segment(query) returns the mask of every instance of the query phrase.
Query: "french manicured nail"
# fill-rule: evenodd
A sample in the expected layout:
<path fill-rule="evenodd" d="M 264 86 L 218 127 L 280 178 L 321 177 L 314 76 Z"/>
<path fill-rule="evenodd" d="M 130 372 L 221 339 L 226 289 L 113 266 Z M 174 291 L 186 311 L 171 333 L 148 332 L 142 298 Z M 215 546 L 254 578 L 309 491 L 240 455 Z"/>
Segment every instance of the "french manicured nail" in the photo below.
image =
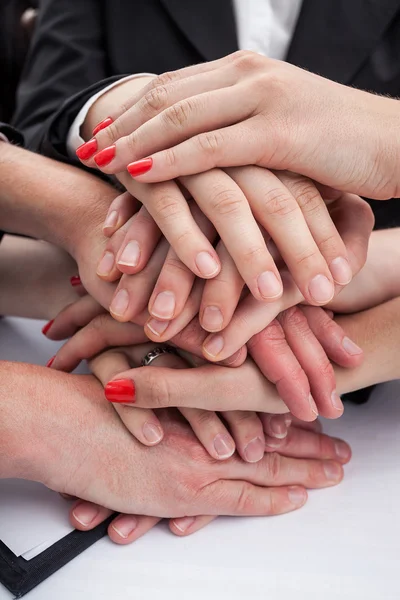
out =
<path fill-rule="evenodd" d="M 105 387 L 105 396 L 107 400 L 113 403 L 135 403 L 135 398 L 136 392 L 135 385 L 133 381 L 129 379 L 122 379 L 120 380 L 114 380 L 107 383 Z"/>
<path fill-rule="evenodd" d="M 162 336 L 168 327 L 170 322 L 166 321 L 160 321 L 155 319 L 151 319 L 146 325 L 154 335 L 158 336 Z"/>
<path fill-rule="evenodd" d="M 215 331 L 219 331 L 222 327 L 223 323 L 223 316 L 221 311 L 218 307 L 214 306 L 209 306 L 205 308 L 201 321 L 201 324 L 204 329 L 211 332 Z"/>
<path fill-rule="evenodd" d="M 99 508 L 95 505 L 84 503 L 77 506 L 72 512 L 76 520 L 82 525 L 86 527 L 90 525 L 95 519 L 99 513 Z"/>
<path fill-rule="evenodd" d="M 131 240 L 126 246 L 118 260 L 118 264 L 132 267 L 136 267 L 139 263 L 140 257 L 140 247 L 137 241 Z"/>
<path fill-rule="evenodd" d="M 270 422 L 270 427 L 274 437 L 278 438 L 279 439 L 283 439 L 287 437 L 287 427 L 285 422 L 282 422 L 282 419 L 279 417 L 271 417 Z"/>
<path fill-rule="evenodd" d="M 231 437 L 227 435 L 221 434 L 217 434 L 214 439 L 214 447 L 217 454 L 219 458 L 223 459 L 231 457 L 235 451 L 235 445 Z"/>
<path fill-rule="evenodd" d="M 310 393 L 309 398 L 309 402 L 312 412 L 316 415 L 320 414 L 318 412 L 318 410 L 315 401 Z"/>
<path fill-rule="evenodd" d="M 150 312 L 155 317 L 161 319 L 172 319 L 174 315 L 176 303 L 175 296 L 173 292 L 169 291 L 163 291 L 158 294 L 155 299 Z"/>
<path fill-rule="evenodd" d="M 336 410 L 343 412 L 344 409 L 343 404 L 336 390 L 334 390 L 331 395 L 331 399 L 332 405 Z"/>
<path fill-rule="evenodd" d="M 51 367 L 55 360 L 56 356 L 54 356 L 47 362 L 46 366 L 47 368 L 51 368 Z"/>
<path fill-rule="evenodd" d="M 111 526 L 118 535 L 124 539 L 126 539 L 136 530 L 138 523 L 136 518 L 129 515 L 125 515 L 118 518 L 113 522 Z"/>
<path fill-rule="evenodd" d="M 340 285 L 347 285 L 352 279 L 352 270 L 348 261 L 348 260 L 342 257 L 338 257 L 330 263 L 330 269 L 332 276 L 336 283 Z"/>
<path fill-rule="evenodd" d="M 129 293 L 124 289 L 122 289 L 117 292 L 112 301 L 110 307 L 110 312 L 118 316 L 123 316 L 128 308 L 129 302 Z"/>
<path fill-rule="evenodd" d="M 283 290 L 282 285 L 276 276 L 272 271 L 267 271 L 261 274 L 260 274 L 257 281 L 260 294 L 263 298 L 268 299 L 276 298 L 281 295 Z"/>
<path fill-rule="evenodd" d="M 142 430 L 145 438 L 150 444 L 156 444 L 160 442 L 163 436 L 161 429 L 157 425 L 150 423 L 146 422 L 143 426 Z"/>
<path fill-rule="evenodd" d="M 205 351 L 208 355 L 212 357 L 216 357 L 220 354 L 224 347 L 224 340 L 223 336 L 219 335 L 212 335 L 206 342 L 203 347 Z"/>
<path fill-rule="evenodd" d="M 42 329 L 43 336 L 44 335 L 46 335 L 48 333 L 54 322 L 54 318 L 53 320 L 51 320 L 46 324 L 45 325 Z"/>
<path fill-rule="evenodd" d="M 98 147 L 97 142 L 95 138 L 94 138 L 80 146 L 76 151 L 76 153 L 77 157 L 81 160 L 87 160 L 91 158 L 96 152 Z"/>
<path fill-rule="evenodd" d="M 351 455 L 351 452 L 348 446 L 348 445 L 341 441 L 337 441 L 335 444 L 335 452 L 338 458 L 342 459 L 343 460 L 348 460 Z"/>
<path fill-rule="evenodd" d="M 177 520 L 173 521 L 177 529 L 183 533 L 184 533 L 192 526 L 195 521 L 195 517 L 187 517 Z"/>
<path fill-rule="evenodd" d="M 348 337 L 344 337 L 342 341 L 342 345 L 346 352 L 351 355 L 358 355 L 362 354 L 363 350 L 357 345 L 349 338 Z"/>
<path fill-rule="evenodd" d="M 324 304 L 329 302 L 333 298 L 334 294 L 334 287 L 331 281 L 324 275 L 316 275 L 311 281 L 309 285 L 309 292 L 314 301 L 319 304 Z"/>
<path fill-rule="evenodd" d="M 94 156 L 94 160 L 97 166 L 101 168 L 109 164 L 115 157 L 116 151 L 116 147 L 113 143 L 113 145 L 105 148 L 98 153 Z"/>
<path fill-rule="evenodd" d="M 70 278 L 70 282 L 71 286 L 76 287 L 82 284 L 81 280 L 79 276 L 80 275 L 75 275 L 77 276 L 73 276 Z"/>
<path fill-rule="evenodd" d="M 149 171 L 152 167 L 153 163 L 153 158 L 146 158 L 141 160 L 130 163 L 127 167 L 128 171 L 132 177 L 136 177 L 144 174 Z"/>
<path fill-rule="evenodd" d="M 203 251 L 198 254 L 196 258 L 196 265 L 201 275 L 202 276 L 207 278 L 212 277 L 218 273 L 219 269 L 219 265 L 213 257 L 207 252 Z"/>
<path fill-rule="evenodd" d="M 113 210 L 108 214 L 103 226 L 103 229 L 114 228 L 115 228 L 118 222 L 118 212 Z"/>
<path fill-rule="evenodd" d="M 113 119 L 110 117 L 108 117 L 102 121 L 94 128 L 93 132 L 93 136 L 95 136 L 102 130 L 106 128 L 113 123 Z"/>
<path fill-rule="evenodd" d="M 247 462 L 254 463 L 259 461 L 263 458 L 265 449 L 265 445 L 261 438 L 257 437 L 250 441 L 244 449 L 244 454 Z"/>
<path fill-rule="evenodd" d="M 342 471 L 340 465 L 334 462 L 325 462 L 324 465 L 324 469 L 325 475 L 328 481 L 330 481 L 335 482 L 340 480 L 342 473 Z"/>
<path fill-rule="evenodd" d="M 106 251 L 103 256 L 98 265 L 97 270 L 97 274 L 101 276 L 108 276 L 111 272 L 113 270 L 115 261 L 114 254 L 108 251 Z"/>
<path fill-rule="evenodd" d="M 303 506 L 307 499 L 307 495 L 305 489 L 296 486 L 292 486 L 288 488 L 288 494 L 289 500 L 293 505 L 298 507 Z"/>

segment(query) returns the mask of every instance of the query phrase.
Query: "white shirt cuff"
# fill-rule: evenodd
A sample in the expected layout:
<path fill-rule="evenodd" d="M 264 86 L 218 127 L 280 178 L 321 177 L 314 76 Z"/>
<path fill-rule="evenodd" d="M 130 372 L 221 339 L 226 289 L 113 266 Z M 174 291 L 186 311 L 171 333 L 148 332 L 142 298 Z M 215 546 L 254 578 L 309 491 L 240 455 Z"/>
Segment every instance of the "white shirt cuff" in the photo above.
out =
<path fill-rule="evenodd" d="M 8 143 L 9 143 L 9 139 L 2 133 L 0 131 L 0 141 L 2 141 Z"/>
<path fill-rule="evenodd" d="M 81 136 L 80 131 L 83 124 L 90 109 L 97 99 L 110 90 L 123 82 L 140 77 L 154 77 L 157 75 L 150 73 L 139 73 L 137 74 L 131 75 L 121 79 L 104 88 L 99 92 L 92 96 L 84 105 L 79 112 L 71 126 L 67 138 L 67 147 L 68 153 L 71 158 L 75 158 L 76 154 L 76 149 L 86 141 Z"/>

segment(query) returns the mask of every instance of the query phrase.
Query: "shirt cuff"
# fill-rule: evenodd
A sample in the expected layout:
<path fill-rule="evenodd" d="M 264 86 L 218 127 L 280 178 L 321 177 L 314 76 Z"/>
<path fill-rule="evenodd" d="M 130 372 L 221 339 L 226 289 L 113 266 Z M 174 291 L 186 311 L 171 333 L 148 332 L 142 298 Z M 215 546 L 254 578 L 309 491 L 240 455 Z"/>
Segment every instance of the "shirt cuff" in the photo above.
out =
<path fill-rule="evenodd" d="M 9 140 L 6 135 L 0 132 L 0 141 L 2 141 L 8 143 L 9 143 Z"/>
<path fill-rule="evenodd" d="M 156 75 L 151 73 L 140 73 L 124 77 L 104 88 L 99 92 L 92 96 L 84 105 L 81 109 L 70 127 L 67 138 L 67 150 L 70 157 L 75 159 L 76 155 L 76 149 L 86 141 L 81 137 L 80 130 L 92 105 L 104 94 L 113 88 L 119 85 L 123 82 L 140 77 L 156 77 Z"/>

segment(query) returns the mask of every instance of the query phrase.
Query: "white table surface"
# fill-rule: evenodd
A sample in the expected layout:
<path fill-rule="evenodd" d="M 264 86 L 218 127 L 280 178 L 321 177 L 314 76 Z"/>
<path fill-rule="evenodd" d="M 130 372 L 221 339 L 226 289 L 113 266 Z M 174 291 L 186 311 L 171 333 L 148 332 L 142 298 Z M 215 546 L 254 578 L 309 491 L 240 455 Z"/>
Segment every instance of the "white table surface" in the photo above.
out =
<path fill-rule="evenodd" d="M 400 483 L 400 422 L 399 381 L 379 387 L 369 404 L 360 407 L 348 406 L 344 417 L 338 421 L 327 423 L 325 430 L 350 442 L 354 453 L 343 483 L 338 487 L 310 493 L 309 501 L 303 509 L 291 514 L 272 518 L 220 519 L 196 535 L 183 539 L 172 536 L 164 525 L 160 525 L 131 546 L 118 547 L 104 538 L 26 596 L 30 600 L 118 600 L 128 598 L 143 600 L 263 599 L 274 600 L 348 600 L 388 600 L 400 598 L 398 579 L 400 560 L 400 524 L 399 513 Z M 0 359 L 19 360 L 45 364 L 58 345 L 45 339 L 40 333 L 41 323 L 7 319 L 0 322 Z M 0 600 L 8 600 L 12 596 L 0 585 Z"/>

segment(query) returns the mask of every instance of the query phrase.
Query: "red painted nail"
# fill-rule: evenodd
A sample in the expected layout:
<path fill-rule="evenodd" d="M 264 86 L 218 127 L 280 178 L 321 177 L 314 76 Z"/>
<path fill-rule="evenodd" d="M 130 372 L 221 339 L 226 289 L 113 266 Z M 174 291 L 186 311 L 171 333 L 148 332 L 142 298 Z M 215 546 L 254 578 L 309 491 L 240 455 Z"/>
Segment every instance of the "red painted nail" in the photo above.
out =
<path fill-rule="evenodd" d="M 48 362 L 46 365 L 46 367 L 50 368 L 54 362 L 54 361 L 56 357 L 57 356 L 53 356 Z"/>
<path fill-rule="evenodd" d="M 136 394 L 135 385 L 133 381 L 129 379 L 123 379 L 119 380 L 110 381 L 105 387 L 105 396 L 108 401 L 115 403 L 135 403 L 136 400 L 135 397 Z"/>
<path fill-rule="evenodd" d="M 107 165 L 108 164 L 114 159 L 116 152 L 116 147 L 117 146 L 113 145 L 104 149 L 94 156 L 94 160 L 99 168 Z"/>
<path fill-rule="evenodd" d="M 113 123 L 113 120 L 110 116 L 102 121 L 94 128 L 93 132 L 93 136 L 97 135 L 100 131 L 106 128 Z"/>
<path fill-rule="evenodd" d="M 97 142 L 95 138 L 94 138 L 82 145 L 76 150 L 76 154 L 80 160 L 87 160 L 89 159 L 96 153 L 97 149 Z"/>
<path fill-rule="evenodd" d="M 130 163 L 127 167 L 128 172 L 134 177 L 141 175 L 147 172 L 152 168 L 153 162 L 153 158 L 147 158 Z"/>
<path fill-rule="evenodd" d="M 42 329 L 43 336 L 44 335 L 46 335 L 52 326 L 54 322 L 54 320 L 50 320 Z"/>
<path fill-rule="evenodd" d="M 78 275 L 70 277 L 70 282 L 73 287 L 75 287 L 81 285 L 82 283 L 79 275 Z"/>

